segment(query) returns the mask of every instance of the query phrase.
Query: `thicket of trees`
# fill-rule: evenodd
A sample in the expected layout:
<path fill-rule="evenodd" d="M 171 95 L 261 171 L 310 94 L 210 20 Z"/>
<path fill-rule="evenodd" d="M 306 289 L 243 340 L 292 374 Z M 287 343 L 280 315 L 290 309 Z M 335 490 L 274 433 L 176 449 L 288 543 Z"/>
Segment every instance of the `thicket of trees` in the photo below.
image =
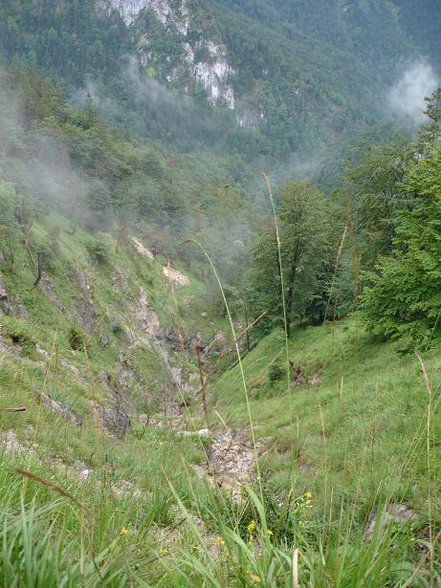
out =
<path fill-rule="evenodd" d="M 406 210 L 399 211 L 395 219 L 395 234 L 389 256 L 380 256 L 375 266 L 375 271 L 366 275 L 367 286 L 364 291 L 361 303 L 362 315 L 366 324 L 372 332 L 401 338 L 403 348 L 428 344 L 441 329 L 441 145 L 435 143 L 426 155 L 409 166 L 404 177 L 403 193 L 412 195 L 412 205 Z"/>
<path fill-rule="evenodd" d="M 357 162 L 346 169 L 349 181 L 341 191 L 334 191 L 332 198 L 325 198 L 314 184 L 289 181 L 278 192 L 278 203 L 280 230 L 280 255 L 279 259 L 275 228 L 271 222 L 263 229 L 253 253 L 252 269 L 248 281 L 247 296 L 256 317 L 265 309 L 269 312 L 263 327 L 270 328 L 275 324 L 283 326 L 282 289 L 284 293 L 288 334 L 296 321 L 317 322 L 337 318 L 355 309 L 370 332 L 400 340 L 400 347 L 405 350 L 430 344 L 441 330 L 441 88 L 427 101 L 427 121 L 414 141 L 399 136 L 387 144 L 366 146 Z"/>
<path fill-rule="evenodd" d="M 177 256 L 193 266 L 195 271 L 204 272 L 203 258 L 198 250 L 182 243 L 189 237 L 202 240 L 213 256 L 228 284 L 236 285 L 245 266 L 251 242 L 252 225 L 259 222 L 263 212 L 253 190 L 254 174 L 238 157 L 182 154 L 151 141 L 141 140 L 106 127 L 91 98 L 81 110 L 72 109 L 65 101 L 62 92 L 32 70 L 23 70 L 15 63 L 8 73 L 1 74 L 0 102 L 0 176 L 6 183 L 1 197 L 4 214 L 10 214 L 2 226 L 7 227 L 11 218 L 11 193 L 14 197 L 14 216 L 21 224 L 26 219 L 35 219 L 55 210 L 68 217 L 72 224 L 72 230 L 79 226 L 91 232 L 104 231 L 112 232 L 119 225 L 147 239 L 153 249 L 172 260 Z"/>
<path fill-rule="evenodd" d="M 268 314 L 262 326 L 269 328 L 275 325 L 284 326 L 284 305 L 286 314 L 288 335 L 296 322 L 304 320 L 316 323 L 341 316 L 347 304 L 347 293 L 341 279 L 348 269 L 346 249 L 343 255 L 343 246 L 347 231 L 343 218 L 344 210 L 332 199 L 327 199 L 314 184 L 304 181 L 288 181 L 278 192 L 278 218 L 280 245 L 280 255 L 274 226 L 270 223 L 262 229 L 258 242 L 253 251 L 253 263 L 247 287 L 248 304 L 253 308 L 253 314 L 257 316 L 268 310 Z M 340 242 L 342 249 L 339 253 Z"/>
<path fill-rule="evenodd" d="M 401 0 L 403 19 L 397 18 L 393 5 L 379 0 L 349 2 L 250 0 L 239 2 L 228 0 L 200 0 L 186 2 L 191 14 L 190 27 L 185 33 L 171 22 L 165 26 L 147 9 L 131 28 L 126 26 L 117 10 L 105 10 L 94 0 L 24 0 L 0 5 L 0 58 L 8 64 L 16 59 L 23 67 L 35 67 L 74 95 L 79 88 L 92 87 L 99 98 L 107 121 L 114 125 L 182 149 L 199 151 L 203 145 L 218 153 L 237 153 L 250 160 L 263 156 L 275 164 L 294 152 L 302 159 L 309 151 L 341 141 L 342 134 L 354 135 L 355 130 L 376 124 L 381 114 L 378 98 L 396 74 L 397 61 L 412 57 L 414 48 L 407 34 L 411 32 L 408 0 Z M 205 49 L 208 40 L 226 44 L 228 59 L 234 70 L 227 82 L 234 87 L 238 115 L 252 124 L 252 128 L 237 128 L 235 114 L 226 109 L 213 109 L 206 103 L 203 85 L 196 83 L 188 61 L 188 47 L 192 48 L 196 63 L 213 60 Z M 427 19 L 421 20 L 415 32 L 416 46 L 421 42 L 434 56 L 437 52 L 438 37 L 433 33 L 427 46 Z M 139 45 L 148 57 L 145 70 L 135 65 Z M 422 10 L 436 15 L 432 0 L 424 0 Z M 193 96 L 191 105 L 182 99 L 185 91 Z"/>

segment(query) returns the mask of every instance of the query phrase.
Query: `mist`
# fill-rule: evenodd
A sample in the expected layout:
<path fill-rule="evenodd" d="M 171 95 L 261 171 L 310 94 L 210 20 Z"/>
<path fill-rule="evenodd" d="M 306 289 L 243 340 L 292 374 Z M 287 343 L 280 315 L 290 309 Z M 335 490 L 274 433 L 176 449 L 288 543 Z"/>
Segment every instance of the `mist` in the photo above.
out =
<path fill-rule="evenodd" d="M 426 117 L 424 113 L 425 105 L 424 99 L 432 94 L 440 82 L 432 66 L 426 61 L 420 60 L 410 65 L 402 74 L 400 78 L 388 93 L 388 106 L 391 111 L 407 122 L 415 126 L 424 123 Z"/>
<path fill-rule="evenodd" d="M 182 91 L 177 91 L 163 85 L 155 78 L 145 73 L 134 55 L 126 55 L 121 58 L 120 73 L 123 89 L 110 90 L 91 78 L 82 88 L 74 92 L 68 102 L 75 108 L 83 108 L 89 98 L 109 123 L 130 132 L 148 139 L 158 140 L 188 152 L 193 151 L 204 150 L 207 146 L 214 151 L 222 150 L 229 137 L 237 131 L 234 117 L 231 113 L 219 110 L 204 104 L 200 104 Z"/>
<path fill-rule="evenodd" d="M 26 110 L 21 93 L 13 90 L 4 71 L 0 70 L 0 148 L 2 163 L 0 167 L 0 180 L 13 184 L 26 206 L 40 214 L 55 210 L 67 217 L 70 221 L 76 223 L 85 218 L 90 218 L 90 213 L 86 205 L 86 196 L 90 189 L 90 179 L 74 165 L 71 159 L 65 137 L 59 134 L 53 129 L 42 124 L 36 124 L 26 114 Z"/>
<path fill-rule="evenodd" d="M 13 184 L 20 201 L 32 219 L 42 219 L 54 211 L 70 220 L 73 229 L 79 227 L 93 233 L 102 231 L 113 234 L 116 219 L 160 253 L 172 259 L 177 256 L 190 263 L 203 261 L 198 250 L 181 244 L 189 237 L 197 237 L 208 249 L 225 275 L 236 276 L 238 260 L 243 264 L 252 238 L 249 220 L 250 204 L 244 203 L 254 192 L 250 189 L 252 173 L 233 158 L 218 158 L 209 151 L 179 154 L 160 147 L 150 140 L 132 142 L 118 134 L 113 135 L 120 146 L 112 153 L 112 142 L 103 146 L 88 137 L 88 132 L 74 122 L 77 118 L 72 110 L 73 121 L 66 126 L 44 114 L 38 119 L 38 103 L 34 105 L 20 87 L 13 84 L 7 74 L 0 71 L 0 180 Z M 156 80 L 144 80 L 134 67 L 127 75 L 132 85 L 137 85 L 137 100 L 144 101 L 162 117 L 169 111 L 190 121 L 196 109 L 189 99 L 181 101 L 179 109 L 173 106 L 178 99 L 167 89 L 162 88 Z M 97 83 L 92 81 L 71 97 L 70 104 L 80 110 L 91 100 L 98 110 L 122 111 L 117 102 L 107 95 Z M 83 154 L 93 153 L 94 148 L 108 150 L 108 168 L 89 168 L 82 160 Z M 113 174 L 114 167 L 128 175 L 123 178 Z M 119 202 L 113 209 L 112 198 Z M 259 215 L 253 206 L 253 218 Z M 126 147 L 127 160 L 123 154 Z M 236 185 L 236 176 L 241 185 Z"/>

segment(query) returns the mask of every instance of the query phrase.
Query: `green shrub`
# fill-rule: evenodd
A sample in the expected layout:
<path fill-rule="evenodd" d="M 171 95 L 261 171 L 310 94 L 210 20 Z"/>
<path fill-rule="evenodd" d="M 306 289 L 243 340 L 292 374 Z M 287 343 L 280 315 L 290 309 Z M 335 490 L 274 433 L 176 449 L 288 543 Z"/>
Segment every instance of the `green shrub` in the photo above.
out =
<path fill-rule="evenodd" d="M 271 383 L 273 383 L 282 379 L 285 375 L 285 370 L 280 363 L 276 362 L 275 362 L 270 365 L 268 372 L 268 378 Z"/>
<path fill-rule="evenodd" d="M 70 346 L 72 350 L 84 350 L 87 345 L 86 337 L 83 331 L 75 324 L 71 324 L 68 329 L 67 336 L 68 341 Z"/>
<path fill-rule="evenodd" d="M 3 326 L 2 333 L 10 339 L 14 345 L 18 345 L 27 356 L 32 356 L 35 351 L 36 344 L 27 325 L 22 324 L 19 320 L 13 319 L 9 319 L 8 324 Z"/>
<path fill-rule="evenodd" d="M 100 232 L 86 242 L 86 248 L 89 254 L 92 258 L 95 261 L 102 264 L 109 262 L 110 242 L 110 237 L 105 233 Z"/>

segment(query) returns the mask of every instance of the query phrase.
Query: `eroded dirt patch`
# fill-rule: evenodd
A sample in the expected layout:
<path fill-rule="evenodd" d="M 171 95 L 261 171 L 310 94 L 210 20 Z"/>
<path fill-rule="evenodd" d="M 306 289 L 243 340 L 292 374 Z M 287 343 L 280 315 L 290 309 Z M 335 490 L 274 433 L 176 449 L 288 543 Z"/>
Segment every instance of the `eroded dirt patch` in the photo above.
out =
<path fill-rule="evenodd" d="M 168 264 L 167 266 L 163 266 L 163 272 L 168 281 L 175 285 L 179 287 L 189 286 L 190 282 L 189 278 L 179 271 L 173 268 Z"/>
<path fill-rule="evenodd" d="M 135 237 L 131 237 L 131 240 L 137 252 L 144 257 L 146 257 L 149 259 L 154 260 L 154 256 L 152 252 L 142 244 L 142 243 L 139 239 Z"/>

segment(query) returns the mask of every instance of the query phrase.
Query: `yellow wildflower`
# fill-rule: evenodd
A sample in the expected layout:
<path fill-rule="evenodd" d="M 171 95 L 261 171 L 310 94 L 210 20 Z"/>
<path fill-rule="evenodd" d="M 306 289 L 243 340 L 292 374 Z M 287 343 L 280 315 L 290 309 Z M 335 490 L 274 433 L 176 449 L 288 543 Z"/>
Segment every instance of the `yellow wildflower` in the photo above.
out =
<path fill-rule="evenodd" d="M 120 536 L 124 536 L 123 537 L 128 535 L 129 534 L 129 530 L 128 529 L 124 527 L 125 528 L 122 528 L 120 532 Z"/>
<path fill-rule="evenodd" d="M 161 556 L 166 555 L 171 551 L 166 547 L 162 547 L 158 550 L 158 554 Z"/>
<path fill-rule="evenodd" d="M 253 533 L 256 527 L 256 522 L 255 520 L 251 520 L 249 524 L 247 526 L 247 530 L 249 533 Z"/>
<path fill-rule="evenodd" d="M 221 546 L 225 544 L 225 542 L 221 536 L 216 536 L 215 540 L 214 541 L 214 545 L 217 546 Z"/>
<path fill-rule="evenodd" d="M 268 536 L 272 536 L 273 535 L 273 531 L 271 529 L 267 529 L 266 533 L 267 533 Z"/>
<path fill-rule="evenodd" d="M 304 498 L 309 501 L 310 500 L 312 500 L 313 496 L 313 494 L 309 491 L 307 491 L 306 493 L 305 491 Z"/>

